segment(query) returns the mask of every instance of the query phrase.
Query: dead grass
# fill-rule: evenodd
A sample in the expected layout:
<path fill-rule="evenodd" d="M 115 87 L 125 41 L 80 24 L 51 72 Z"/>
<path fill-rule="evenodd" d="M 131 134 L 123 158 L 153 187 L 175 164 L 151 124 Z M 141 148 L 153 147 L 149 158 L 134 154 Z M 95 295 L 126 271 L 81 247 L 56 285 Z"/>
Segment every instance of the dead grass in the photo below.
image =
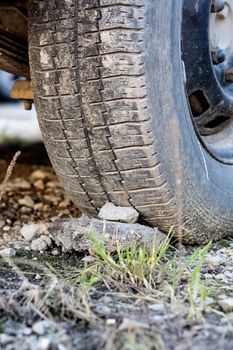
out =
<path fill-rule="evenodd" d="M 48 318 L 53 320 L 64 319 L 81 320 L 93 325 L 100 321 L 98 315 L 92 310 L 93 298 L 104 294 L 121 296 L 134 303 L 137 299 L 146 302 L 154 302 L 163 301 L 171 305 L 178 304 L 182 299 L 190 309 L 190 317 L 194 318 L 196 314 L 196 303 L 200 298 L 204 309 L 205 299 L 208 295 L 207 289 L 201 281 L 201 269 L 210 244 L 202 248 L 198 248 L 191 257 L 181 259 L 178 251 L 170 246 L 172 236 L 171 232 L 157 250 L 154 246 L 149 250 L 144 246 L 134 245 L 123 250 L 118 244 L 116 254 L 108 253 L 107 248 L 91 234 L 89 238 L 92 245 L 92 255 L 78 265 L 69 266 L 64 263 L 62 268 L 55 267 L 49 262 L 39 264 L 29 260 L 2 258 L 13 270 L 22 282 L 20 288 L 9 296 L 29 313 L 35 314 L 41 318 Z M 36 269 L 42 278 L 39 283 L 31 282 L 27 272 Z M 22 265 L 27 266 L 22 269 Z"/>
<path fill-rule="evenodd" d="M 16 164 L 17 160 L 21 154 L 21 152 L 19 151 L 17 152 L 16 152 L 12 160 L 9 165 L 4 179 L 2 183 L 1 185 L 0 183 L 0 201 L 1 201 L 4 194 L 11 175 Z"/>

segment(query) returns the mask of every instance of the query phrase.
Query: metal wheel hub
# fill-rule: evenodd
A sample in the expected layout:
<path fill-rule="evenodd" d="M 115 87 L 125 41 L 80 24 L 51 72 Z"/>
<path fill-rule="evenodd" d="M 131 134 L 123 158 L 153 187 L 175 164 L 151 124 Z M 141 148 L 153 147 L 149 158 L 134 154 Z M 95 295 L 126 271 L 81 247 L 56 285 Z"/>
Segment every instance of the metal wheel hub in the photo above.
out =
<path fill-rule="evenodd" d="M 184 0 L 183 11 L 182 34 L 182 59 L 184 63 L 186 76 L 186 88 L 193 121 L 196 130 L 202 143 L 214 157 L 223 162 L 233 164 L 233 0 Z"/>

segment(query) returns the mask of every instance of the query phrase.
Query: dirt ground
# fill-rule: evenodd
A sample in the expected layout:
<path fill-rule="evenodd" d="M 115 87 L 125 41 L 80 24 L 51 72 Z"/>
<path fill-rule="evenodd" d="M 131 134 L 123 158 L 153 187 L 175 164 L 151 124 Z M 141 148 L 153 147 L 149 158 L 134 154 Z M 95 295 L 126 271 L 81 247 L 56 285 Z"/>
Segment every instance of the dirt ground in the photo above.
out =
<path fill-rule="evenodd" d="M 21 234 L 22 225 L 33 223 L 48 224 L 59 218 L 79 218 L 80 213 L 66 196 L 53 171 L 42 145 L 23 147 L 22 154 L 15 167 L 0 204 L 0 249 L 11 248 L 11 253 L 1 256 L 0 265 L 0 349 L 12 350 L 87 349 L 124 349 L 229 350 L 233 348 L 233 241 L 228 239 L 212 244 L 210 248 L 203 253 L 203 247 L 183 247 L 181 255 L 175 244 L 169 249 L 161 260 L 161 268 L 156 276 L 156 285 L 152 288 L 142 280 L 133 279 L 134 275 L 117 273 L 117 267 L 111 266 L 112 260 L 101 260 L 96 252 L 91 257 L 90 252 L 82 253 L 65 253 L 52 242 L 45 251 L 34 251 Z M 0 175 L 2 180 L 12 157 L 19 145 L 0 149 Z M 176 286 L 169 281 L 181 271 L 180 275 Z M 176 266 L 171 277 L 169 261 L 173 261 Z M 187 267 L 183 271 L 178 268 L 183 264 Z"/>

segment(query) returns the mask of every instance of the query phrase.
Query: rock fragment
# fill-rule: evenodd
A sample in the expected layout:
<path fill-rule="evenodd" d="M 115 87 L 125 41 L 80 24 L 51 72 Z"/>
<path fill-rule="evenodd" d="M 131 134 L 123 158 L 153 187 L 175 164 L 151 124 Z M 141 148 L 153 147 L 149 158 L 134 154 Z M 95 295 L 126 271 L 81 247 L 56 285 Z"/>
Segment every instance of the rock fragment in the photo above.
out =
<path fill-rule="evenodd" d="M 16 250 L 12 248 L 5 248 L 1 250 L 0 251 L 0 256 L 7 257 L 14 257 L 16 254 Z"/>
<path fill-rule="evenodd" d="M 45 186 L 43 180 L 41 179 L 37 179 L 39 180 L 36 180 L 33 184 L 34 187 L 38 190 L 44 190 Z"/>
<path fill-rule="evenodd" d="M 35 182 L 36 180 L 40 179 L 44 180 L 47 176 L 46 172 L 43 171 L 38 169 L 38 170 L 33 171 L 31 175 L 30 176 L 30 180 L 31 182 Z"/>
<path fill-rule="evenodd" d="M 49 227 L 49 233 L 51 234 L 56 245 L 62 247 L 63 251 L 70 251 L 74 250 L 79 251 L 86 251 L 90 250 L 92 246 L 90 238 L 90 231 L 95 238 L 107 245 L 109 251 L 115 251 L 118 244 L 120 244 L 122 248 L 136 244 L 145 244 L 150 249 L 153 245 L 158 248 L 166 238 L 166 235 L 156 229 L 138 224 L 131 224 L 99 220 L 97 219 L 90 219 L 84 216 L 79 219 L 68 220 L 57 220 Z"/>
<path fill-rule="evenodd" d="M 233 297 L 229 297 L 225 298 L 221 300 L 218 301 L 218 302 L 222 309 L 226 312 L 232 312 L 233 310 Z"/>
<path fill-rule="evenodd" d="M 47 326 L 47 322 L 43 321 L 39 321 L 35 323 L 34 323 L 32 327 L 33 332 L 38 335 L 44 335 L 46 331 Z"/>
<path fill-rule="evenodd" d="M 36 236 L 40 234 L 41 230 L 41 228 L 39 224 L 26 224 L 28 225 L 24 225 L 20 231 L 21 235 L 23 236 L 26 241 L 29 241 L 36 237 Z"/>
<path fill-rule="evenodd" d="M 33 251 L 44 251 L 48 249 L 48 248 L 52 246 L 52 241 L 49 237 L 45 235 L 41 235 L 40 237 L 36 239 L 31 242 L 31 246 L 30 246 Z"/>
<path fill-rule="evenodd" d="M 207 255 L 206 259 L 204 260 L 208 263 L 212 264 L 213 266 L 217 266 L 221 264 L 223 260 L 221 257 L 217 256 Z"/>
<path fill-rule="evenodd" d="M 0 345 L 5 345 L 13 341 L 14 339 L 13 337 L 7 334 L 3 333 L 1 333 L 0 336 Z"/>
<path fill-rule="evenodd" d="M 99 218 L 104 220 L 120 222 L 125 223 L 129 223 L 133 224 L 137 222 L 139 217 L 139 214 L 134 208 L 130 207 L 125 207 L 115 206 L 113 203 L 107 202 L 101 209 L 98 215 Z"/>
<path fill-rule="evenodd" d="M 41 337 L 38 341 L 38 349 L 43 350 L 47 350 L 51 349 L 51 342 L 49 338 L 47 337 Z M 60 349 L 58 350 L 62 349 L 60 345 L 58 348 Z"/>
<path fill-rule="evenodd" d="M 23 190 L 27 190 L 31 188 L 31 184 L 27 181 L 21 178 L 16 178 L 12 181 L 11 186 L 11 187 Z"/>
<path fill-rule="evenodd" d="M 18 203 L 21 205 L 31 208 L 33 208 L 34 204 L 34 203 L 33 199 L 29 196 L 25 196 L 25 197 L 18 200 Z"/>

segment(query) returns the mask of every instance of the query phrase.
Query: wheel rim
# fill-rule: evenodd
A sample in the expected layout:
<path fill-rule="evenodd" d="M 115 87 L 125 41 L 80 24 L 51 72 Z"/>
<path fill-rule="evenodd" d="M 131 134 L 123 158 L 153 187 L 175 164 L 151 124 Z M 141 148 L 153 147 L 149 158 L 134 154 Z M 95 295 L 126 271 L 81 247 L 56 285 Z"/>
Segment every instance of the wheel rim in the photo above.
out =
<path fill-rule="evenodd" d="M 211 155 L 221 162 L 228 164 L 233 164 L 233 34 L 232 30 L 233 26 L 233 0 L 202 0 L 198 1 L 194 0 L 184 0 L 183 10 L 182 33 L 182 59 L 184 63 L 185 73 L 186 89 L 193 123 L 196 131 L 201 142 Z"/>

